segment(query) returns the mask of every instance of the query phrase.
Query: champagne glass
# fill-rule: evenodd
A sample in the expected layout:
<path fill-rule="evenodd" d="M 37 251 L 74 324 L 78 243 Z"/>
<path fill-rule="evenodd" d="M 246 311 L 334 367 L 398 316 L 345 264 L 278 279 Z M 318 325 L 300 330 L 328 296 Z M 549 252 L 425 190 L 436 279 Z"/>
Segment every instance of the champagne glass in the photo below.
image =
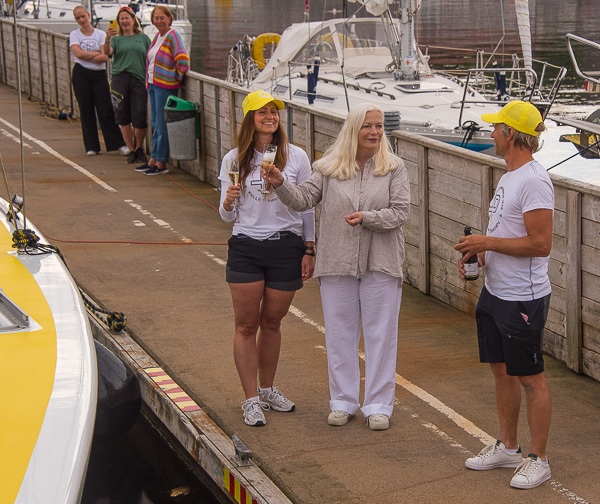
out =
<path fill-rule="evenodd" d="M 268 175 L 273 165 L 275 160 L 277 150 L 277 146 L 272 144 L 264 144 L 263 154 L 262 167 Z M 263 179 L 263 184 L 260 192 L 265 195 L 270 193 L 271 189 L 271 184 Z"/>
<path fill-rule="evenodd" d="M 239 163 L 237 159 L 235 159 L 228 165 L 227 172 L 232 185 L 238 185 L 239 181 Z M 235 198 L 234 203 L 235 215 L 235 222 L 239 222 L 239 198 Z"/>

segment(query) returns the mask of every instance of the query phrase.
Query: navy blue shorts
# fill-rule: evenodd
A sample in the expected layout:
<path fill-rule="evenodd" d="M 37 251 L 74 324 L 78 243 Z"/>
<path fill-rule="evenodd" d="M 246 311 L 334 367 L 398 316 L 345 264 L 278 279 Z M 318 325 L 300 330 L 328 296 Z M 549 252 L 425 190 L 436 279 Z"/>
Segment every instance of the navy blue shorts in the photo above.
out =
<path fill-rule="evenodd" d="M 544 329 L 549 309 L 550 295 L 531 301 L 506 301 L 494 296 L 484 287 L 481 293 L 476 310 L 476 315 L 480 362 L 485 363 L 505 363 L 507 374 L 513 376 L 527 376 L 539 374 L 544 371 L 543 350 Z"/>
<path fill-rule="evenodd" d="M 263 240 L 257 240 L 243 234 L 233 235 L 228 242 L 229 247 L 226 271 L 226 282 L 231 283 L 250 283 L 264 281 L 266 287 L 283 291 L 295 291 L 302 288 L 302 259 L 304 255 L 305 246 L 303 238 L 289 231 L 284 231 L 273 234 L 270 238 Z"/>

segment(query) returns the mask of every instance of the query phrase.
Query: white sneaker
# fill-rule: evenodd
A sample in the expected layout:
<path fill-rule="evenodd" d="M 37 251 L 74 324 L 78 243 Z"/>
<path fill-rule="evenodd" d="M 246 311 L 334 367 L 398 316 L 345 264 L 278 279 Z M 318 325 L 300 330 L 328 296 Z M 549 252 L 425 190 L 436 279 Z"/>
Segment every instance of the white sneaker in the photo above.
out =
<path fill-rule="evenodd" d="M 126 146 L 128 145 L 124 145 L 119 148 L 120 155 L 124 156 L 128 156 L 130 152 L 130 149 Z"/>
<path fill-rule="evenodd" d="M 250 398 L 242 402 L 242 406 L 244 419 L 245 423 L 250 426 L 263 426 L 267 423 L 264 415 L 262 409 L 269 410 L 269 405 L 265 403 L 260 401 L 258 397 L 253 397 L 255 398 Z"/>
<path fill-rule="evenodd" d="M 281 412 L 290 412 L 295 410 L 295 404 L 284 396 L 284 394 L 276 387 L 271 387 L 263 391 L 258 390 L 258 396 L 260 400 L 269 405 L 271 409 Z"/>
<path fill-rule="evenodd" d="M 349 419 L 353 416 L 346 412 L 341 410 L 335 410 L 330 413 L 328 417 L 328 424 L 334 426 L 342 426 L 348 423 Z"/>
<path fill-rule="evenodd" d="M 99 152 L 92 150 L 90 150 L 86 152 L 87 156 L 96 156 L 98 153 Z"/>
<path fill-rule="evenodd" d="M 531 489 L 540 485 L 551 478 L 551 473 L 549 463 L 545 463 L 536 455 L 529 454 L 517 468 L 513 477 L 510 483 L 511 487 L 522 489 Z"/>
<path fill-rule="evenodd" d="M 516 453 L 508 453 L 504 444 L 499 440 L 495 443 L 491 444 L 486 447 L 476 456 L 466 460 L 465 465 L 467 468 L 475 470 L 488 470 L 498 468 L 507 468 L 505 467 L 515 468 L 519 466 L 523 461 L 521 449 L 519 447 Z"/>
<path fill-rule="evenodd" d="M 388 429 L 390 424 L 388 416 L 384 414 L 372 414 L 367 419 L 367 424 L 371 430 L 384 430 Z"/>

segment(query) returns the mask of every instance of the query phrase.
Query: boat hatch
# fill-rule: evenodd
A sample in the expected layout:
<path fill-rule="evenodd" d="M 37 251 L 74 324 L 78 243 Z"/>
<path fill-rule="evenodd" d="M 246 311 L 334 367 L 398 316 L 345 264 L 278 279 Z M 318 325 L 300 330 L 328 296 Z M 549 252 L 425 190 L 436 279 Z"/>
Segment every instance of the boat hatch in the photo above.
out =
<path fill-rule="evenodd" d="M 442 84 L 413 82 L 412 83 L 398 84 L 393 87 L 398 90 L 407 93 L 424 93 L 429 92 L 433 93 L 442 92 L 452 92 L 451 88 Z"/>
<path fill-rule="evenodd" d="M 25 329 L 29 328 L 30 324 L 29 316 L 25 313 L 6 296 L 0 288 L 0 332 L 8 332 Z"/>
<path fill-rule="evenodd" d="M 284 94 L 288 92 L 288 86 L 280 85 L 282 84 L 277 84 L 273 90 L 272 91 L 273 94 L 277 94 L 280 95 Z"/>
<path fill-rule="evenodd" d="M 336 98 L 317 94 L 316 94 L 315 98 L 316 100 L 320 100 L 328 102 L 334 102 Z M 295 97 L 308 98 L 308 93 L 305 91 L 301 90 L 297 90 L 293 93 Z"/>

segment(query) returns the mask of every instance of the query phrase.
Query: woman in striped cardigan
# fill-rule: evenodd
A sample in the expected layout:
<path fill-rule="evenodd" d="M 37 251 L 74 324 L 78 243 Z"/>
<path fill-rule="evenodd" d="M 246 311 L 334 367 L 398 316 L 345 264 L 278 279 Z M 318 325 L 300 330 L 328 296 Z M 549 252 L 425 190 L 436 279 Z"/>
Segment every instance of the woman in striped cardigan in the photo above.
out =
<path fill-rule="evenodd" d="M 151 16 L 152 22 L 158 31 L 147 54 L 147 81 L 150 104 L 152 132 L 152 151 L 150 160 L 143 165 L 137 167 L 136 171 L 144 172 L 145 175 L 158 175 L 168 173 L 167 162 L 169 158 L 169 147 L 166 124 L 164 118 L 164 107 L 169 97 L 178 94 L 178 90 L 181 86 L 183 77 L 190 67 L 190 59 L 181 37 L 177 30 L 170 28 L 174 18 L 168 7 L 159 5 L 152 10 Z"/>

